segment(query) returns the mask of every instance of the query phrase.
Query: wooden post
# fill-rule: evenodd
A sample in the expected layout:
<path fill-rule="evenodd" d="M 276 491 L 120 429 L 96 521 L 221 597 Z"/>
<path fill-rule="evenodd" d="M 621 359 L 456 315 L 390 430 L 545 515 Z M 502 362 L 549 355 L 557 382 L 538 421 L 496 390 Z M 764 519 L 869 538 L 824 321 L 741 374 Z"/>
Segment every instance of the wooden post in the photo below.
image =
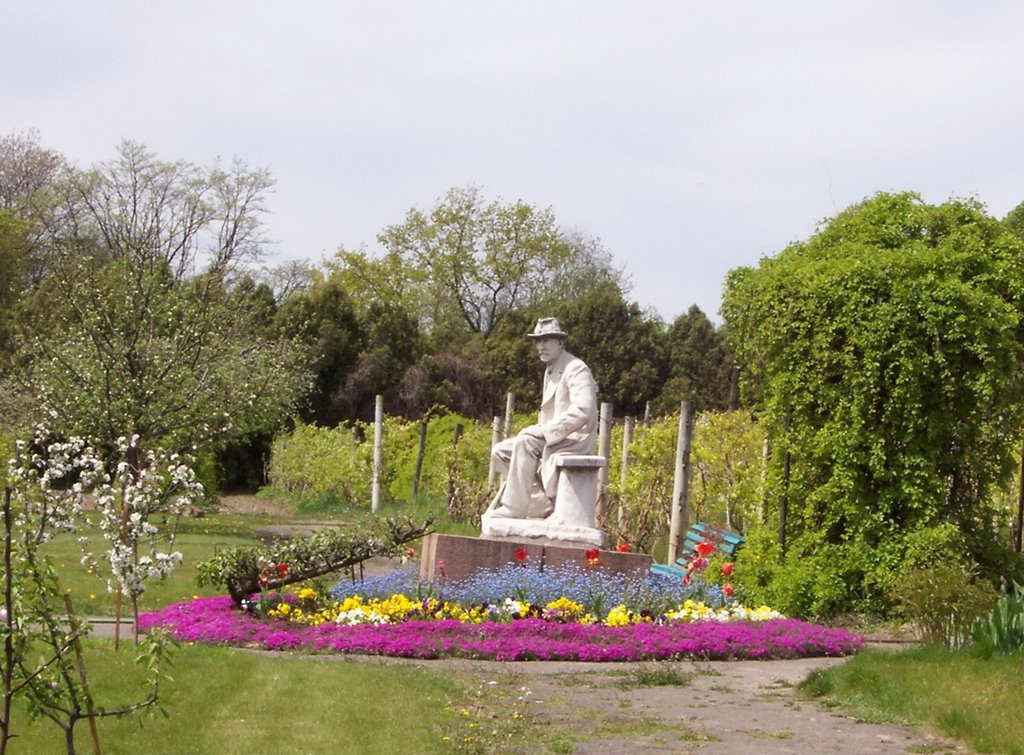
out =
<path fill-rule="evenodd" d="M 96 755 L 100 755 L 101 751 L 97 723 L 97 718 L 92 695 L 89 684 L 79 634 L 75 627 L 81 620 L 77 618 L 74 612 L 72 600 L 70 594 L 65 593 L 64 597 L 69 623 L 74 632 L 72 645 L 75 653 L 77 670 L 85 697 L 87 714 L 93 743 L 93 748 Z"/>
<path fill-rule="evenodd" d="M 727 406 L 729 411 L 736 411 L 739 407 L 739 383 L 740 369 L 738 365 L 733 365 L 730 371 L 730 376 Z"/>
<path fill-rule="evenodd" d="M 448 497 L 449 513 L 453 510 L 453 504 L 455 500 L 456 490 L 456 481 L 449 473 L 448 482 L 448 487 L 447 491 Z M 455 453 L 457 459 L 458 454 L 457 447 L 464 429 L 463 424 L 456 424 L 454 430 L 452 443 L 456 449 Z"/>
<path fill-rule="evenodd" d="M 608 461 L 610 457 L 613 404 L 606 402 L 601 402 L 599 412 L 599 423 L 598 454 L 606 459 L 605 465 L 599 469 L 599 481 L 597 510 L 596 514 L 598 521 L 603 520 L 607 499 L 607 492 L 609 469 Z"/>
<path fill-rule="evenodd" d="M 1015 525 L 1014 542 L 1013 546 L 1015 552 L 1020 553 L 1022 550 L 1022 530 L 1024 530 L 1024 451 L 1022 451 L 1021 476 L 1019 483 L 1018 507 Z"/>
<path fill-rule="evenodd" d="M 412 486 L 412 495 L 414 499 L 418 496 L 423 462 L 425 454 L 425 450 L 428 425 L 428 420 L 424 419 L 420 421 L 419 429 L 418 448 L 414 471 Z"/>
<path fill-rule="evenodd" d="M 672 564 L 678 556 L 682 538 L 689 525 L 689 494 L 690 452 L 692 441 L 694 418 L 693 402 L 685 399 L 681 404 L 675 463 L 675 471 L 667 563 Z"/>
<path fill-rule="evenodd" d="M 515 394 L 512 392 L 508 392 L 506 398 L 506 406 L 503 432 L 505 438 L 510 437 L 514 421 L 515 401 Z"/>
<path fill-rule="evenodd" d="M 501 441 L 503 432 L 502 423 L 502 419 L 498 416 L 493 416 L 492 427 L 491 447 L 492 449 Z M 487 486 L 488 490 L 493 490 L 498 479 L 498 475 L 492 455 L 489 462 L 488 479 Z"/>
<path fill-rule="evenodd" d="M 767 435 L 763 441 L 760 476 L 760 487 L 757 511 L 757 519 L 759 524 L 763 525 L 765 522 L 768 496 L 767 483 L 768 466 L 770 458 L 770 444 Z"/>
<path fill-rule="evenodd" d="M 652 402 L 648 400 L 645 405 L 644 415 L 643 420 L 643 425 L 649 425 L 651 421 L 652 417 Z"/>
<path fill-rule="evenodd" d="M 783 467 L 782 494 L 780 502 L 779 542 L 781 554 L 785 555 L 786 543 L 786 526 L 788 511 L 788 497 L 791 465 L 790 442 L 789 434 L 793 409 L 789 407 L 786 412 L 785 425 L 785 438 L 786 448 L 783 459 Z"/>
<path fill-rule="evenodd" d="M 372 489 L 371 509 L 374 513 L 378 511 L 380 504 L 380 480 L 382 464 L 383 418 L 383 396 L 378 394 L 375 399 L 374 443 L 373 454 Z"/>
<path fill-rule="evenodd" d="M 627 415 L 624 419 L 624 428 L 621 459 L 620 478 L 620 483 L 623 489 L 625 488 L 629 463 L 629 450 L 633 439 L 635 424 L 635 418 Z M 624 495 L 620 495 L 618 514 L 618 525 L 620 529 L 625 526 L 626 516 L 626 501 Z"/>

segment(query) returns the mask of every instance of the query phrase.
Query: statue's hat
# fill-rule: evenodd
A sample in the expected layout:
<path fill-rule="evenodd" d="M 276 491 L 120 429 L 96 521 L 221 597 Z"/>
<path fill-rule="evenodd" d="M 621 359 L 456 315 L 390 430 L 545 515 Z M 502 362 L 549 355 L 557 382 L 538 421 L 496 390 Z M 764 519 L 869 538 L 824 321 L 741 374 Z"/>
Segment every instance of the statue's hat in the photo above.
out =
<path fill-rule="evenodd" d="M 538 319 L 534 331 L 526 336 L 531 339 L 550 338 L 559 338 L 564 339 L 569 336 L 562 328 L 557 318 L 551 317 Z"/>

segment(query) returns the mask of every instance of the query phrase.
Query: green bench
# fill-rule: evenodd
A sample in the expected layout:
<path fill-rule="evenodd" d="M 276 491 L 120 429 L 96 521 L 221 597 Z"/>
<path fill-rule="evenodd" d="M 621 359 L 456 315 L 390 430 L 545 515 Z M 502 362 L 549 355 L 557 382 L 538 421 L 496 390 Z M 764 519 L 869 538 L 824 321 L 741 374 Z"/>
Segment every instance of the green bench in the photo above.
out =
<path fill-rule="evenodd" d="M 696 547 L 699 542 L 706 541 L 710 542 L 716 547 L 708 557 L 721 556 L 731 560 L 745 541 L 744 538 L 720 527 L 703 523 L 695 523 L 688 530 L 684 541 L 680 549 L 680 555 L 674 564 L 655 564 L 651 566 L 651 571 L 664 576 L 675 577 L 682 577 L 688 573 L 687 564 L 696 554 Z"/>

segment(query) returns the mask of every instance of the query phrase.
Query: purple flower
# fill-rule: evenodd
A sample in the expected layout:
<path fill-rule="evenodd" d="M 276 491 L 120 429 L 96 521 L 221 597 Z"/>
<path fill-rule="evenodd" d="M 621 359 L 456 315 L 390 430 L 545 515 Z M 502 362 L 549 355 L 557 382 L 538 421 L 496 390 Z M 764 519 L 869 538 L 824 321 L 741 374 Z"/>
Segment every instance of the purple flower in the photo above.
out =
<path fill-rule="evenodd" d="M 455 620 L 411 621 L 396 625 L 302 625 L 258 617 L 235 609 L 230 598 L 197 598 L 140 616 L 139 628 L 168 627 L 178 640 L 277 649 L 303 648 L 315 651 L 382 655 L 426 659 L 456 656 L 510 661 L 527 660 L 627 661 L 687 658 L 714 660 L 791 658 L 814 656 L 837 656 L 855 653 L 863 644 L 862 638 L 838 629 L 832 629 L 792 619 L 729 622 L 701 621 L 683 624 L 644 623 L 619 627 L 555 623 L 533 618 L 504 623 L 463 624 Z"/>

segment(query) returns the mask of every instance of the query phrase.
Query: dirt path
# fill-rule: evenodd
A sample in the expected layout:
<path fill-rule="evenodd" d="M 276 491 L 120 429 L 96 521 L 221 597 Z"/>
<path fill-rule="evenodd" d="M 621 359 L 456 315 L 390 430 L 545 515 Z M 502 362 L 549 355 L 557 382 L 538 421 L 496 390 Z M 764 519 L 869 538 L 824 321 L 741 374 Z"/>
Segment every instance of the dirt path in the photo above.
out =
<path fill-rule="evenodd" d="M 344 659 L 320 656 L 306 656 L 318 660 L 413 664 L 432 669 L 448 669 L 458 674 L 468 686 L 530 714 L 545 731 L 544 741 L 535 747 L 514 742 L 493 751 L 530 752 L 566 752 L 580 755 L 701 752 L 721 754 L 778 753 L 951 753 L 968 751 L 956 744 L 906 726 L 859 723 L 837 710 L 829 710 L 798 695 L 795 686 L 814 670 L 844 663 L 843 658 L 819 658 L 779 661 L 640 663 L 611 664 L 552 662 L 508 663 L 454 659 L 429 662 L 376 658 Z M 638 686 L 647 676 L 673 677 L 676 685 Z"/>

